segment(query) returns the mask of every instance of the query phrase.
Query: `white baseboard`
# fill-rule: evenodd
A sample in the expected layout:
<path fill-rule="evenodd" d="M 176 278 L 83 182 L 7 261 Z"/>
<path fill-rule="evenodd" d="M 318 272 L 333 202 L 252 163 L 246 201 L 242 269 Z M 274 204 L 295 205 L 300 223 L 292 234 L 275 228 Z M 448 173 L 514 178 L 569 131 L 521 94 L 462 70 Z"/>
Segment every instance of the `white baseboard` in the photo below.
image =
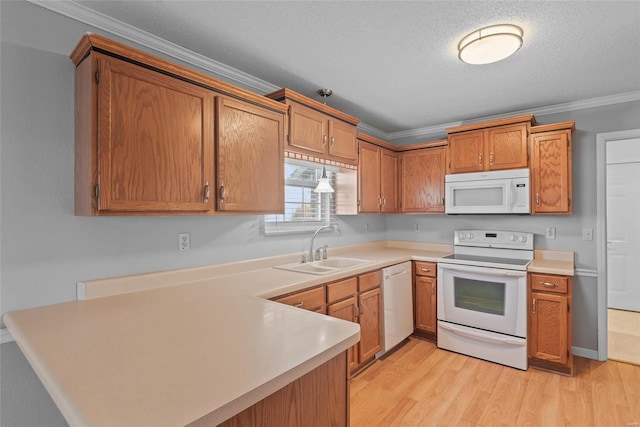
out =
<path fill-rule="evenodd" d="M 572 351 L 573 355 L 581 357 L 590 358 L 588 359 L 598 360 L 598 351 L 596 350 L 582 348 L 573 346 Z"/>

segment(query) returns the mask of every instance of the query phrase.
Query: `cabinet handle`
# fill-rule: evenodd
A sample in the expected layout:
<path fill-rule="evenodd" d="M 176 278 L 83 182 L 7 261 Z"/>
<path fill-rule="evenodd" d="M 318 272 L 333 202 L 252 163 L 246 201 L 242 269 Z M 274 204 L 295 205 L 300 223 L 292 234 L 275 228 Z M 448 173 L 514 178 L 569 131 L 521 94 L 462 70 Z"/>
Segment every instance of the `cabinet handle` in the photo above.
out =
<path fill-rule="evenodd" d="M 323 146 L 326 146 L 327 142 L 327 135 L 323 135 Z"/>
<path fill-rule="evenodd" d="M 550 288 L 554 288 L 558 286 L 556 283 L 546 282 L 542 282 L 542 281 L 539 283 L 545 287 Z"/>
<path fill-rule="evenodd" d="M 423 272 L 431 272 L 431 269 L 423 268 L 419 269 Z"/>
<path fill-rule="evenodd" d="M 364 307 L 363 303 L 360 304 L 360 308 L 359 312 L 362 317 L 365 314 Z"/>
<path fill-rule="evenodd" d="M 435 295 L 435 285 L 432 281 L 431 291 L 431 295 Z"/>
<path fill-rule="evenodd" d="M 222 183 L 220 184 L 219 193 L 219 197 L 221 201 L 222 202 L 223 202 L 225 198 L 225 194 L 226 192 L 224 183 Z"/>
<path fill-rule="evenodd" d="M 482 154 L 479 154 L 478 157 L 478 165 L 480 165 L 481 167 L 482 163 Z"/>
<path fill-rule="evenodd" d="M 383 206 L 386 206 L 386 198 L 382 198 L 383 204 Z"/>
<path fill-rule="evenodd" d="M 445 204 L 445 199 L 443 196 L 441 199 L 441 206 L 444 206 Z"/>
<path fill-rule="evenodd" d="M 493 154 L 491 151 L 489 159 L 490 165 L 493 165 Z"/>
<path fill-rule="evenodd" d="M 536 206 L 539 207 L 540 205 L 540 197 L 539 193 L 536 193 Z"/>
<path fill-rule="evenodd" d="M 203 203 L 207 204 L 209 200 L 210 196 L 210 187 L 208 182 L 205 182 L 204 191 L 204 199 Z"/>
<path fill-rule="evenodd" d="M 536 312 L 536 299 L 533 299 L 532 304 L 532 310 L 535 315 Z"/>
<path fill-rule="evenodd" d="M 304 302 L 300 302 L 298 303 L 293 305 L 293 307 L 300 308 L 304 305 Z"/>
<path fill-rule="evenodd" d="M 331 139 L 331 147 L 333 147 L 335 143 L 335 137 L 332 136 Z"/>
<path fill-rule="evenodd" d="M 377 201 L 378 206 L 381 206 L 382 204 L 382 200 L 380 196 L 379 198 L 378 196 Z"/>
<path fill-rule="evenodd" d="M 354 316 L 355 318 L 359 317 L 359 310 L 357 304 L 354 303 L 353 306 L 354 312 Z"/>

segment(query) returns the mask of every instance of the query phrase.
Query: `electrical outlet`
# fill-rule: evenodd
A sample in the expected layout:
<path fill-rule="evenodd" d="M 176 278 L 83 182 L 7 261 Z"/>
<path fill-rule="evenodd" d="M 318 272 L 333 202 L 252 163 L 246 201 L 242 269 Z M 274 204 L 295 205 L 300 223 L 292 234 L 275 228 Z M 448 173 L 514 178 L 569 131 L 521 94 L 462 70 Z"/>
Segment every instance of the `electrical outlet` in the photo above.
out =
<path fill-rule="evenodd" d="M 556 228 L 554 227 L 547 227 L 546 230 L 546 238 L 551 239 L 555 239 L 556 237 Z"/>
<path fill-rule="evenodd" d="M 585 241 L 592 241 L 593 239 L 593 229 L 591 228 L 583 228 L 582 233 L 582 239 Z"/>
<path fill-rule="evenodd" d="M 421 227 L 419 223 L 417 223 L 416 222 L 414 231 L 417 233 L 419 233 L 421 231 Z"/>
<path fill-rule="evenodd" d="M 370 228 L 368 223 L 365 223 L 365 232 L 369 232 L 369 230 Z"/>
<path fill-rule="evenodd" d="M 190 234 L 188 233 L 179 233 L 178 238 L 179 236 L 179 251 L 186 251 L 190 250 Z"/>

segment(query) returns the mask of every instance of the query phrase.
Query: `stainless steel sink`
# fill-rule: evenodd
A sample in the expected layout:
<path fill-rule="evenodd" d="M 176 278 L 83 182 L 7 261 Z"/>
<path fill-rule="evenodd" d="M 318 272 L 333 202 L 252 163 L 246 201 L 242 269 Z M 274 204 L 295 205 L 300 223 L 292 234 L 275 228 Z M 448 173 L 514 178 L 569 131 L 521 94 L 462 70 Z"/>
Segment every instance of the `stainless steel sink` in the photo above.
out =
<path fill-rule="evenodd" d="M 375 261 L 341 257 L 333 257 L 323 260 L 305 263 L 293 263 L 273 267 L 279 269 L 317 275 L 323 275 L 333 273 L 345 269 L 368 264 Z"/>

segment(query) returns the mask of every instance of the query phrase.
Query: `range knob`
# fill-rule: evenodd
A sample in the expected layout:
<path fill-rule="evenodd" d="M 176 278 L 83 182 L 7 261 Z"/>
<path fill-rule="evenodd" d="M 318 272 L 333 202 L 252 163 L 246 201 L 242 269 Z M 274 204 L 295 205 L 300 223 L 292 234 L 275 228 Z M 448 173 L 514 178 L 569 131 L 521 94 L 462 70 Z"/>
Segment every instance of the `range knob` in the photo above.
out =
<path fill-rule="evenodd" d="M 515 242 L 517 240 L 517 236 L 515 234 L 511 234 L 510 239 L 510 240 Z"/>
<path fill-rule="evenodd" d="M 527 237 L 523 235 L 523 236 L 520 237 L 520 241 L 524 243 L 525 241 L 526 243 Z"/>
<path fill-rule="evenodd" d="M 465 233 L 460 233 L 459 236 L 460 240 L 465 240 L 467 236 L 466 235 Z"/>
<path fill-rule="evenodd" d="M 474 235 L 475 234 L 471 233 L 468 235 L 469 239 L 473 239 L 474 237 Z"/>

